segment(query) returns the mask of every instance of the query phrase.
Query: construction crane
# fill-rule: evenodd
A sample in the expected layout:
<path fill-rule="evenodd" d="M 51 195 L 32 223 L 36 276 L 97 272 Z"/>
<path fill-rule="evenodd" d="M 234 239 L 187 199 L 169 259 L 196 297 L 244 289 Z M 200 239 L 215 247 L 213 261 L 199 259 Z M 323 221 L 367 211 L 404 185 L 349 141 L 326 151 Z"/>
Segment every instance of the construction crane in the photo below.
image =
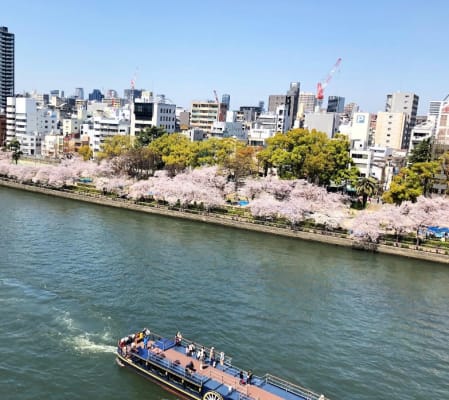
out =
<path fill-rule="evenodd" d="M 220 121 L 221 120 L 220 115 L 221 114 L 220 111 L 220 104 L 218 96 L 216 90 L 213 90 L 214 96 L 215 96 L 215 100 L 217 104 L 217 121 Z"/>
<path fill-rule="evenodd" d="M 336 62 L 326 77 L 322 82 L 318 82 L 317 87 L 317 92 L 316 97 L 318 108 L 319 109 L 321 109 L 322 104 L 324 97 L 324 90 L 327 86 L 331 80 L 336 71 L 339 69 L 342 59 L 338 58 Z"/>

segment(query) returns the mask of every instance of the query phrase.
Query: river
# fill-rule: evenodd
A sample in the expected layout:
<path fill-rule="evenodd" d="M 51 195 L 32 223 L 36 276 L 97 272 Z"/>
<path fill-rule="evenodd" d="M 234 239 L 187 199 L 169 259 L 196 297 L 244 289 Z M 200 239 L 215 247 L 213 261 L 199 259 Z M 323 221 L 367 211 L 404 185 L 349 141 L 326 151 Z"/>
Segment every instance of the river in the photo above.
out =
<path fill-rule="evenodd" d="M 449 268 L 444 265 L 358 251 L 264 234 L 98 206 L 0 187 L 0 355 L 0 399 L 176 399 L 172 394 L 116 365 L 113 352 L 118 338 L 147 326 L 158 333 L 174 335 L 179 329 L 185 337 L 227 352 L 238 367 L 253 370 L 256 375 L 270 373 L 306 386 L 333 399 L 449 399 Z"/>

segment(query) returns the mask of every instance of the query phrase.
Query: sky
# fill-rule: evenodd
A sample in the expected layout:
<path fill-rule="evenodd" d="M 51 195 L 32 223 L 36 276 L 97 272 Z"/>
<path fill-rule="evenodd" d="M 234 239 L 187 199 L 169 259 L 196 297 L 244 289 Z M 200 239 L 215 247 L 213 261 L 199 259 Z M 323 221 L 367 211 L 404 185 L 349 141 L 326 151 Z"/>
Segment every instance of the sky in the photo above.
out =
<path fill-rule="evenodd" d="M 62 1 L 0 0 L 0 26 L 5 26 L 15 34 L 16 92 L 30 91 L 47 92 L 53 89 L 63 89 L 66 95 L 74 95 L 76 87 L 83 87 L 85 95 L 94 88 L 102 90 L 115 89 L 121 95 L 135 77 L 135 87 L 150 90 L 157 94 L 163 94 L 175 104 L 189 108 L 192 100 L 214 99 L 214 89 L 220 97 L 224 92 L 231 95 L 231 110 L 246 105 L 257 105 L 262 99 L 267 106 L 269 94 L 285 94 L 291 82 L 300 81 L 301 91 L 316 92 L 317 83 L 324 80 L 338 58 L 343 58 L 340 67 L 325 90 L 325 95 L 345 96 L 346 103 L 356 102 L 364 112 L 383 111 L 387 94 L 397 91 L 414 92 L 420 96 L 419 114 L 427 114 L 429 101 L 443 99 L 449 92 L 447 68 L 449 61 L 447 42 L 449 30 L 449 0 L 429 0 L 425 2 L 414 0 L 342 1 L 310 0 L 249 0 L 212 2 L 204 0 L 138 1 L 92 0 Z"/>

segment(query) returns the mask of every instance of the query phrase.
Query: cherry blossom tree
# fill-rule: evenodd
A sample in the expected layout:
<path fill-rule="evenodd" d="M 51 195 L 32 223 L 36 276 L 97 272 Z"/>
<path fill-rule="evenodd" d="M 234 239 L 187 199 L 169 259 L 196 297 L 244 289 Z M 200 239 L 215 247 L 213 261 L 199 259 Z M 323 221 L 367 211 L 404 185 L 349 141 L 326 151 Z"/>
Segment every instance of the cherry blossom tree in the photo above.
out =
<path fill-rule="evenodd" d="M 378 239 L 383 231 L 380 226 L 380 222 L 378 218 L 377 213 L 371 212 L 364 210 L 359 213 L 353 222 L 353 227 L 352 231 L 351 236 L 356 242 L 363 243 L 377 243 Z"/>

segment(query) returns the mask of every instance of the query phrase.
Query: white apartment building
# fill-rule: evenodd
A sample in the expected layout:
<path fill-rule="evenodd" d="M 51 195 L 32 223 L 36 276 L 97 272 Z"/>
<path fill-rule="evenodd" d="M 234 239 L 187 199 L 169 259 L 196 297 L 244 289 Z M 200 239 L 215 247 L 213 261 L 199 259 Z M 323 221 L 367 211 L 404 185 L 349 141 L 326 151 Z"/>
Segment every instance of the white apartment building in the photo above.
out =
<path fill-rule="evenodd" d="M 165 97 L 161 95 L 155 99 L 150 97 L 143 99 L 136 99 L 131 106 L 131 120 L 130 133 L 132 137 L 145 128 L 154 126 L 157 127 L 162 128 L 168 133 L 174 133 L 176 128 L 176 104 L 171 104 L 166 102 Z"/>
<path fill-rule="evenodd" d="M 100 151 L 102 146 L 107 138 L 116 135 L 129 135 L 130 131 L 130 121 L 117 118 L 104 118 L 96 117 L 88 124 L 83 124 L 82 129 L 83 133 L 89 137 L 89 144 L 94 156 Z"/>
<path fill-rule="evenodd" d="M 402 112 L 379 112 L 377 115 L 376 129 L 375 131 L 374 142 L 376 146 L 386 147 L 390 147 L 394 149 L 402 149 L 403 137 L 405 133 L 406 121 L 406 114 Z"/>
<path fill-rule="evenodd" d="M 63 119 L 62 124 L 62 128 L 63 134 L 64 136 L 68 135 L 72 133 L 79 133 L 80 131 L 81 122 L 78 118 L 74 117 L 71 118 Z"/>
<path fill-rule="evenodd" d="M 190 124 L 190 128 L 197 128 L 202 130 L 206 132 L 211 132 L 213 123 L 217 121 L 224 118 L 220 118 L 220 104 L 215 101 L 210 100 L 208 101 L 193 101 L 191 105 Z"/>
<path fill-rule="evenodd" d="M 426 121 L 414 127 L 411 132 L 410 144 L 409 151 L 411 151 L 419 144 L 423 141 L 432 138 L 434 135 L 436 119 L 435 116 L 429 115 Z"/>
<path fill-rule="evenodd" d="M 10 143 L 12 139 L 16 138 L 21 144 L 21 151 L 27 155 L 41 155 L 41 148 L 44 137 L 51 132 L 59 133 L 57 114 L 53 111 L 46 108 L 38 108 L 36 99 L 21 97 L 7 97 L 7 123 L 6 142 Z"/>
<path fill-rule="evenodd" d="M 64 141 L 63 135 L 56 133 L 52 132 L 45 136 L 42 142 L 41 155 L 44 157 L 59 158 L 63 155 Z"/>
<path fill-rule="evenodd" d="M 212 126 L 211 136 L 215 137 L 224 138 L 234 138 L 246 142 L 247 138 L 247 134 L 241 122 L 227 122 L 215 121 Z"/>
<path fill-rule="evenodd" d="M 248 133 L 248 144 L 252 146 L 263 146 L 263 148 L 266 144 L 266 140 L 270 138 L 275 135 L 276 131 L 274 129 L 268 128 L 251 128 L 249 132 Z"/>
<path fill-rule="evenodd" d="M 290 117 L 287 112 L 288 106 L 284 104 L 279 104 L 281 105 L 276 106 L 275 112 L 269 112 L 260 114 L 253 125 L 253 129 L 266 129 L 270 130 L 274 133 L 279 132 L 284 133 L 289 130 L 290 124 Z"/>

